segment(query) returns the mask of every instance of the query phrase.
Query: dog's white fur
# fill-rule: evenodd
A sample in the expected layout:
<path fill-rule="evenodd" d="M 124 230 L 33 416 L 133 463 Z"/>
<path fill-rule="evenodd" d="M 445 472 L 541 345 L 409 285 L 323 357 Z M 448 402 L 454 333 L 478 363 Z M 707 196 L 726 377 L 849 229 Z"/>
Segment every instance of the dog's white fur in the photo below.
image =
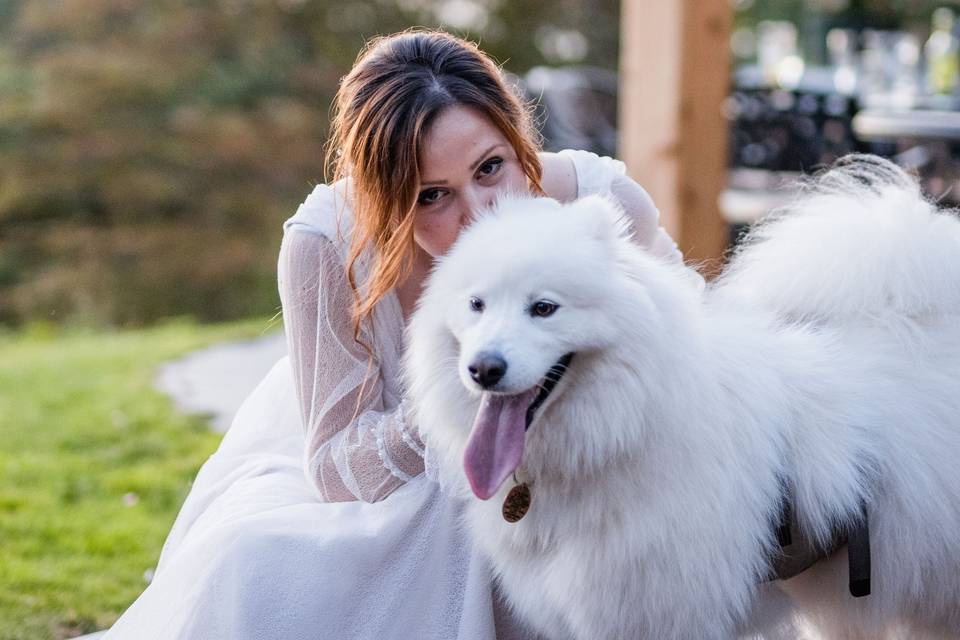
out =
<path fill-rule="evenodd" d="M 494 566 L 511 606 L 549 639 L 727 639 L 745 631 L 776 545 L 773 528 L 780 510 L 780 478 L 787 482 L 801 528 L 820 545 L 855 518 L 862 499 L 868 505 L 873 564 L 872 595 L 854 600 L 847 591 L 846 553 L 840 552 L 782 586 L 827 637 L 957 637 L 960 629 L 960 220 L 922 199 L 916 182 L 883 160 L 859 156 L 819 178 L 802 199 L 755 230 L 719 281 L 703 291 L 688 269 L 652 258 L 631 241 L 620 211 L 607 199 L 592 196 L 564 206 L 550 199 L 505 198 L 464 232 L 435 269 L 408 328 L 406 380 L 422 436 L 448 473 L 462 478 L 464 451 L 481 393 L 465 369 L 477 352 L 495 350 L 509 363 L 501 390 L 513 394 L 534 386 L 564 353 L 577 352 L 573 362 L 528 431 L 519 475 L 532 486 L 533 504 L 525 518 L 511 525 L 499 515 L 510 480 L 487 502 L 470 496 L 467 526 Z M 561 305 L 549 318 L 531 317 L 528 305 L 541 298 Z M 484 300 L 483 312 L 471 309 L 470 296 Z"/>

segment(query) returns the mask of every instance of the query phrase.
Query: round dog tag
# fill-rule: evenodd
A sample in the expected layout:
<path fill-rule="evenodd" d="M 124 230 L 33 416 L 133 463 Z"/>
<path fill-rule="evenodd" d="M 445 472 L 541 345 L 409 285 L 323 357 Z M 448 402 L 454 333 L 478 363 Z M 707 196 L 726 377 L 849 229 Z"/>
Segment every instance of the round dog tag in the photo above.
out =
<path fill-rule="evenodd" d="M 514 486 L 508 493 L 503 503 L 502 512 L 503 517 L 507 522 L 512 523 L 516 522 L 523 518 L 529 509 L 531 502 L 531 493 L 527 483 L 522 483 Z"/>

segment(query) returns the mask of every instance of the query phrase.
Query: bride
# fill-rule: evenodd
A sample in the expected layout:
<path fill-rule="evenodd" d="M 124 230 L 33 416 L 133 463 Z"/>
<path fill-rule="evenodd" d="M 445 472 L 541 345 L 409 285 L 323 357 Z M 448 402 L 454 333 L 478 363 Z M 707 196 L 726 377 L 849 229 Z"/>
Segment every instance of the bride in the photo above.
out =
<path fill-rule="evenodd" d="M 658 214 L 646 191 L 626 176 L 622 162 L 583 151 L 540 152 L 528 107 L 511 92 L 494 62 L 471 43 L 440 31 L 412 30 L 370 41 L 339 88 L 327 158 L 335 180 L 317 186 L 285 224 L 277 269 L 288 351 L 244 402 L 220 446 L 201 469 L 165 543 L 153 581 L 104 637 L 110 640 L 164 638 L 215 639 L 359 639 L 485 640 L 532 637 L 500 602 L 490 571 L 458 524 L 463 502 L 445 491 L 406 407 L 399 371 L 403 329 L 434 257 L 444 254 L 473 213 L 507 191 L 527 191 L 566 200 L 593 193 L 610 193 L 630 215 L 637 241 L 656 253 L 681 259 L 674 243 L 658 224 Z"/>

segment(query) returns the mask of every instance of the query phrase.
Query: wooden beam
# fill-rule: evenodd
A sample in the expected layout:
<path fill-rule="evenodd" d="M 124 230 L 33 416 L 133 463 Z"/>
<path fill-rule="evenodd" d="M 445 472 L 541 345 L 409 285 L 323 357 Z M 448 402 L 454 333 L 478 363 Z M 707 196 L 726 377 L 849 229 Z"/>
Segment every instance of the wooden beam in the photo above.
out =
<path fill-rule="evenodd" d="M 648 190 L 661 212 L 662 222 L 689 261 L 707 261 L 707 271 L 716 271 L 729 240 L 728 228 L 719 211 L 718 199 L 726 183 L 728 131 L 721 109 L 729 90 L 732 10 L 729 0 L 622 0 L 618 155 L 627 165 L 630 175 Z"/>

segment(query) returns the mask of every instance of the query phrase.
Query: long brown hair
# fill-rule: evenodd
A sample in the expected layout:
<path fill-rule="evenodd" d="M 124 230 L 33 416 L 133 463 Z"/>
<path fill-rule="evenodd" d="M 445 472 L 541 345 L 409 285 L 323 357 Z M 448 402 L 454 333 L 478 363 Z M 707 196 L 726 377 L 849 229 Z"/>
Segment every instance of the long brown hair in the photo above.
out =
<path fill-rule="evenodd" d="M 347 276 L 354 295 L 353 324 L 355 340 L 359 341 L 361 325 L 368 320 L 376 305 L 411 269 L 414 253 L 413 223 L 420 178 L 418 159 L 419 145 L 432 121 L 441 110 L 452 105 L 471 106 L 487 116 L 511 144 L 532 191 L 541 194 L 542 167 L 537 156 L 541 141 L 532 119 L 532 106 L 524 103 L 507 84 L 499 67 L 477 45 L 442 31 L 413 29 L 368 40 L 350 72 L 342 80 L 333 106 L 334 111 L 325 159 L 331 183 L 349 175 L 352 182 L 354 223 L 347 261 Z M 369 244 L 372 261 L 366 281 L 358 286 L 354 268 L 358 258 Z"/>

